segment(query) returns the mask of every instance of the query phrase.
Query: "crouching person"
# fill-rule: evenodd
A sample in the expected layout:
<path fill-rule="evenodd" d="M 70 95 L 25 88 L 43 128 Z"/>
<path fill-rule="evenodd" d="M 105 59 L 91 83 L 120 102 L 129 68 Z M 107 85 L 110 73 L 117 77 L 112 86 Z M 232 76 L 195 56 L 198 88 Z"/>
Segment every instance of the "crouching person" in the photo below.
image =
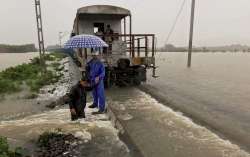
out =
<path fill-rule="evenodd" d="M 86 80 L 82 79 L 76 84 L 76 85 L 72 87 L 68 96 L 69 96 L 69 104 L 71 115 L 71 120 L 74 121 L 80 118 L 85 118 L 85 111 L 86 103 L 87 89 L 89 86 Z"/>

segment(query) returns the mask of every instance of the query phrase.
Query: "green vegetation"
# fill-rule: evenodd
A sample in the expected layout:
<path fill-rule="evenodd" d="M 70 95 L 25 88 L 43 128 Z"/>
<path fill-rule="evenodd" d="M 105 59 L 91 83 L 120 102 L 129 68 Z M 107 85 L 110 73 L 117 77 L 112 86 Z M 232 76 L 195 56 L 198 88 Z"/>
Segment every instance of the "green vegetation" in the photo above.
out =
<path fill-rule="evenodd" d="M 48 147 L 49 143 L 50 145 L 49 141 L 54 138 L 57 138 L 62 139 L 63 136 L 62 129 L 59 128 L 52 131 L 46 132 L 45 132 L 39 136 L 38 141 L 37 139 L 37 143 L 38 147 Z"/>
<path fill-rule="evenodd" d="M 68 56 L 66 54 L 53 52 L 54 53 L 46 54 L 45 56 L 45 60 L 50 61 L 59 61 Z"/>
<path fill-rule="evenodd" d="M 25 156 L 23 155 L 25 151 L 23 151 L 25 150 L 19 147 L 14 149 L 15 150 L 10 150 L 9 145 L 7 141 L 7 138 L 3 137 L 0 137 L 0 157 L 21 157 Z"/>
<path fill-rule="evenodd" d="M 32 92 L 37 92 L 43 86 L 55 83 L 59 80 L 62 75 L 60 72 L 64 68 L 60 67 L 60 63 L 54 62 L 50 65 L 49 66 L 53 68 L 50 70 L 48 70 L 44 73 L 41 71 L 43 71 L 43 67 L 41 66 L 39 62 L 39 58 L 34 58 L 31 62 L 31 63 L 19 65 L 18 66 L 9 68 L 1 72 L 0 73 L 0 94 L 11 93 L 17 92 L 21 90 L 22 85 L 25 84 L 29 86 Z M 58 61 L 65 57 L 65 55 L 63 54 L 59 54 L 53 53 L 45 56 L 47 62 L 48 61 Z"/>
<path fill-rule="evenodd" d="M 18 45 L 8 45 L 0 44 L 0 53 L 21 53 L 30 52 L 34 52 L 38 50 L 36 49 L 34 44 Z"/>
<path fill-rule="evenodd" d="M 40 136 L 37 142 L 37 145 L 38 147 L 36 156 L 41 157 L 60 156 L 77 156 L 81 155 L 77 153 L 79 152 L 80 139 L 76 138 L 73 134 L 67 133 L 63 133 L 62 131 L 58 130 L 56 131 L 54 131 L 46 132 L 41 135 Z M 64 153 L 67 152 L 67 154 Z"/>

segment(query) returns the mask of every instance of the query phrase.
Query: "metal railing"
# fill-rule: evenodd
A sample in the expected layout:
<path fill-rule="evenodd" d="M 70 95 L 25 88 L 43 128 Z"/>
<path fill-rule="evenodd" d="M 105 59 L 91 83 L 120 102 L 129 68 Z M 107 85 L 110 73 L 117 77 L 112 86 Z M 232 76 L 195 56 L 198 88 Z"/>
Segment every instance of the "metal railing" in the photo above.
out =
<path fill-rule="evenodd" d="M 155 35 L 153 34 L 114 34 L 110 35 L 99 35 L 99 37 L 100 37 L 106 41 L 109 45 L 109 47 L 107 51 L 108 54 L 112 54 L 112 42 L 115 40 L 121 40 L 125 43 L 127 47 L 127 51 L 132 58 L 137 57 L 142 57 L 140 56 L 149 57 L 150 53 L 151 54 L 150 56 L 153 57 L 155 56 Z"/>

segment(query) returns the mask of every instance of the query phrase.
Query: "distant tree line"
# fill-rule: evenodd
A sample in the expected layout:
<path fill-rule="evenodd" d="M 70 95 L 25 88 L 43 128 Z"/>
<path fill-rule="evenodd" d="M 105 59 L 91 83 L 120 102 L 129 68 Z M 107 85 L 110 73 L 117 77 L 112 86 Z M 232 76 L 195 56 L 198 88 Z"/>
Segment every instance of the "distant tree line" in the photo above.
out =
<path fill-rule="evenodd" d="M 177 47 L 171 44 L 166 44 L 166 45 L 160 48 L 158 48 L 158 51 L 161 52 L 186 52 L 187 50 L 187 48 L 181 47 Z"/>
<path fill-rule="evenodd" d="M 210 52 L 250 52 L 250 47 L 246 45 L 235 44 L 233 45 L 225 46 L 221 46 L 205 47 L 193 47 L 193 52 L 205 52 L 203 53 Z M 159 52 L 187 52 L 188 50 L 188 48 L 186 47 L 177 47 L 171 44 L 166 44 L 166 45 L 162 47 L 157 49 Z"/>
<path fill-rule="evenodd" d="M 19 53 L 32 52 L 36 52 L 37 50 L 34 44 L 17 45 L 10 45 L 0 44 L 0 53 Z"/>

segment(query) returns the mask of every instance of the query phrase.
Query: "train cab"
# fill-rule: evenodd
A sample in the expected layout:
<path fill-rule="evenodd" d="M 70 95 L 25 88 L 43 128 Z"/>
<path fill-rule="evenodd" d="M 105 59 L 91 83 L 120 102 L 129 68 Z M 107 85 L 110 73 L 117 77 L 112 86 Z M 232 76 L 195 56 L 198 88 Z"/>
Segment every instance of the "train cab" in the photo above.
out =
<path fill-rule="evenodd" d="M 76 35 L 87 34 L 94 35 L 98 36 L 104 40 L 110 47 L 99 49 L 100 53 L 101 59 L 105 65 L 106 69 L 106 74 L 105 83 L 107 87 L 109 87 L 114 84 L 119 86 L 136 85 L 140 85 L 141 83 L 146 81 L 146 77 L 147 69 L 152 69 L 153 73 L 152 77 L 155 76 L 155 34 L 133 34 L 132 29 L 132 17 L 131 12 L 127 9 L 121 7 L 106 5 L 95 5 L 83 7 L 78 9 L 77 12 L 73 27 L 72 36 Z M 76 57 L 80 64 L 82 71 L 84 71 L 86 63 L 91 59 L 91 49 L 76 49 Z"/>

